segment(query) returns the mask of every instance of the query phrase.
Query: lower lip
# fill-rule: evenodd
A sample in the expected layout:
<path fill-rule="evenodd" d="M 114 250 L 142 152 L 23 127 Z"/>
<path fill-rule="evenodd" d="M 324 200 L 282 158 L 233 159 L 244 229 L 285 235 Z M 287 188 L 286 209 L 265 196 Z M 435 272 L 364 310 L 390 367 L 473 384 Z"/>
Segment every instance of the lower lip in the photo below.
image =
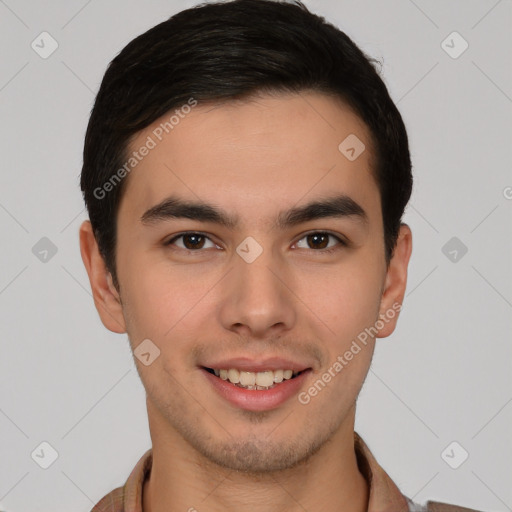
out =
<path fill-rule="evenodd" d="M 272 410 L 280 406 L 292 397 L 298 393 L 310 371 L 309 369 L 304 371 L 292 379 L 285 380 L 281 383 L 277 384 L 273 388 L 266 390 L 250 390 L 238 387 L 227 381 L 225 381 L 204 369 L 202 371 L 213 387 L 222 397 L 236 407 L 246 410 L 256 412 Z"/>

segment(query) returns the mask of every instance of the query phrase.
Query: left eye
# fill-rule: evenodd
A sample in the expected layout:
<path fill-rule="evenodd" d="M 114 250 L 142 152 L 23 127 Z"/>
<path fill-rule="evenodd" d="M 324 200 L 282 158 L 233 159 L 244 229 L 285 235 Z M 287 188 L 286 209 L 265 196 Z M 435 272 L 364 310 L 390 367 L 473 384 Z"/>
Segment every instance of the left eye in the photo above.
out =
<path fill-rule="evenodd" d="M 295 244 L 297 248 L 315 249 L 319 250 L 331 248 L 335 246 L 343 243 L 341 239 L 329 233 L 319 232 L 315 232 L 307 235 L 302 238 Z"/>
<path fill-rule="evenodd" d="M 202 249 L 213 248 L 217 246 L 206 236 L 200 233 L 187 233 L 178 236 L 174 238 L 167 243 L 170 245 L 174 245 L 182 249 L 189 250 L 197 250 Z"/>

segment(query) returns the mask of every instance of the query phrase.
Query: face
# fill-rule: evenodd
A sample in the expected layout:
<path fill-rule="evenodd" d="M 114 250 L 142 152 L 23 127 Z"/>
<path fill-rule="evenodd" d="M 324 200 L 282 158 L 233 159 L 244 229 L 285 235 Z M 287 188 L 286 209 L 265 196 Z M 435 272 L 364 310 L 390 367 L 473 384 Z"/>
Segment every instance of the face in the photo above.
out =
<path fill-rule="evenodd" d="M 145 364 L 134 358 L 147 393 L 150 424 L 174 437 L 178 436 L 205 459 L 228 468 L 254 472 L 280 470 L 305 461 L 348 424 L 352 430 L 355 402 L 371 361 L 376 336 L 387 336 L 394 328 L 404 290 L 408 251 L 398 251 L 390 265 L 386 266 L 380 196 L 372 171 L 371 141 L 365 125 L 348 107 L 329 97 L 313 93 L 263 96 L 246 101 L 194 106 L 166 134 L 159 120 L 132 140 L 129 152 L 154 145 L 129 174 L 118 213 L 116 258 L 120 300 L 98 308 L 106 326 L 118 332 L 126 330 L 135 353 L 142 342 Z M 341 143 L 352 133 L 366 148 L 357 158 Z"/>

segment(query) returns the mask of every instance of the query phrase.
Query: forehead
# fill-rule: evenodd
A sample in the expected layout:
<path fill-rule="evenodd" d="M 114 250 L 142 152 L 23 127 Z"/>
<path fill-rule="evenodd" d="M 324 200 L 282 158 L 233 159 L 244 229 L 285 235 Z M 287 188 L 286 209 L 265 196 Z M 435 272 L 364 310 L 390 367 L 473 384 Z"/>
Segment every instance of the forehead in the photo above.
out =
<path fill-rule="evenodd" d="M 366 204 L 367 208 L 379 207 L 380 202 L 378 190 L 372 173 L 373 153 L 369 130 L 359 117 L 345 104 L 326 95 L 306 92 L 299 94 L 257 96 L 250 99 L 208 104 L 178 107 L 141 132 L 132 140 L 128 150 L 128 157 L 138 153 L 135 165 L 130 172 L 119 210 L 127 208 L 133 213 L 142 212 L 171 194 L 194 200 L 200 199 L 240 214 L 259 211 L 263 218 L 266 214 L 305 201 L 335 193 L 343 193 Z"/>

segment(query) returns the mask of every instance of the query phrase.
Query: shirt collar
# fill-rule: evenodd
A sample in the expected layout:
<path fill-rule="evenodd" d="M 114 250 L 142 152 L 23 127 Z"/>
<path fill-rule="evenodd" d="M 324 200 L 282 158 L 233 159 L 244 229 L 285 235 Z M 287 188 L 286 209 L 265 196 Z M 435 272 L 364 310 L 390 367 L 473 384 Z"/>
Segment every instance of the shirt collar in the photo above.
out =
<path fill-rule="evenodd" d="M 368 483 L 370 491 L 369 495 L 368 512 L 408 512 L 410 502 L 400 491 L 396 485 L 389 476 L 379 464 L 361 437 L 354 431 L 354 445 L 359 469 L 362 474 Z"/>

